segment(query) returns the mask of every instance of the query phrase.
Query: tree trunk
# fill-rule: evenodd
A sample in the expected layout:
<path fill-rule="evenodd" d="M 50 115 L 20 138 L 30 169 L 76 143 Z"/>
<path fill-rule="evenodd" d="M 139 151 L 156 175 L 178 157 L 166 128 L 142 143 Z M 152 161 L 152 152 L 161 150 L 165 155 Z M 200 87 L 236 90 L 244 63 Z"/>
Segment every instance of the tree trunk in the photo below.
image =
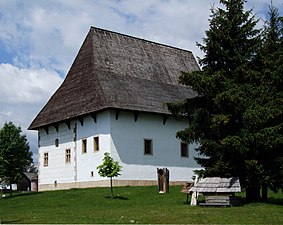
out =
<path fill-rule="evenodd" d="M 12 179 L 10 177 L 10 197 L 12 197 Z"/>
<path fill-rule="evenodd" d="M 267 202 L 268 194 L 268 187 L 265 183 L 262 187 L 262 200 L 263 202 Z"/>
<path fill-rule="evenodd" d="M 256 187 L 247 187 L 246 190 L 246 201 L 247 203 L 254 202 L 259 202 L 260 200 L 260 187 L 258 186 L 254 186 Z"/>
<path fill-rule="evenodd" d="M 112 177 L 110 177 L 110 186 L 111 198 L 113 199 L 114 198 L 113 195 L 113 190 L 112 181 Z"/>

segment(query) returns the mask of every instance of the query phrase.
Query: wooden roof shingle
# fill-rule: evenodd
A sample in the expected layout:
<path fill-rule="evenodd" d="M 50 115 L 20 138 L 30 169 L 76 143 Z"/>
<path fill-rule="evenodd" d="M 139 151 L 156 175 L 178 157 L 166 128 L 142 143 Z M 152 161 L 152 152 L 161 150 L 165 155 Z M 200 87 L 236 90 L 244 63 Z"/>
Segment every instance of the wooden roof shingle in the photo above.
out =
<path fill-rule="evenodd" d="M 228 193 L 241 192 L 241 188 L 239 180 L 237 177 L 228 178 L 212 177 L 208 177 L 203 179 L 202 179 L 194 186 L 188 191 L 192 192 L 209 193 Z"/>
<path fill-rule="evenodd" d="M 192 53 L 188 51 L 113 32 L 105 30 L 99 28 L 91 27 L 64 81 L 32 122 L 29 129 L 37 129 L 52 124 L 78 117 L 102 110 L 112 108 L 164 114 L 170 114 L 164 103 L 178 101 L 195 96 L 195 94 L 190 88 L 179 85 L 178 80 L 181 71 L 188 71 L 199 70 L 198 65 Z"/>

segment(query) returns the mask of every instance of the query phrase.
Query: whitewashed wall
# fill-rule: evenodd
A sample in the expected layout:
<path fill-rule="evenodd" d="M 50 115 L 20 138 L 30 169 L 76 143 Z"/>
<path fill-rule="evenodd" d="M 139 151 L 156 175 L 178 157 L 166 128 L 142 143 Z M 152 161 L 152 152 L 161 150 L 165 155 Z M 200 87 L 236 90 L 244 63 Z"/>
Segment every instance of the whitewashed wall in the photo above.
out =
<path fill-rule="evenodd" d="M 189 125 L 186 121 L 178 121 L 168 118 L 164 126 L 163 123 L 163 116 L 157 115 L 139 113 L 136 123 L 132 112 L 121 112 L 118 119 L 115 118 L 114 112 L 112 112 L 111 119 L 111 154 L 116 160 L 120 161 L 123 168 L 122 175 L 118 178 L 123 179 L 146 180 L 157 180 L 157 168 L 167 167 L 170 172 L 170 181 L 190 181 L 193 175 L 193 170 L 200 168 L 196 163 L 192 157 L 197 155 L 194 149 L 197 145 L 189 145 L 189 157 L 187 158 L 181 157 L 180 142 L 176 137 L 176 132 L 183 129 Z M 144 155 L 144 139 L 152 139 L 153 145 L 153 155 Z"/>
<path fill-rule="evenodd" d="M 75 165 L 74 161 L 75 155 L 75 142 L 73 141 L 74 137 L 74 128 L 75 126 L 73 122 L 69 130 L 68 126 L 64 123 L 60 123 L 57 132 L 54 126 L 49 126 L 48 131 L 48 135 L 44 129 L 39 129 L 39 184 L 48 184 L 56 182 L 70 182 L 74 180 L 75 174 Z M 65 150 L 70 148 L 71 152 L 71 162 L 66 164 L 65 159 Z M 44 153 L 48 153 L 48 166 L 44 166 Z M 58 147 L 55 146 L 55 141 L 58 137 L 59 143 Z"/>
<path fill-rule="evenodd" d="M 185 158 L 181 157 L 180 148 L 180 140 L 175 138 L 176 132 L 185 128 L 188 124 L 184 121 L 178 121 L 168 118 L 164 126 L 162 116 L 142 113 L 139 113 L 136 123 L 134 113 L 121 111 L 117 120 L 115 110 L 102 112 L 96 114 L 96 123 L 90 115 L 83 118 L 83 124 L 78 120 L 71 121 L 70 130 L 65 123 L 59 123 L 58 133 L 54 126 L 50 126 L 48 135 L 44 129 L 39 130 L 40 141 L 39 154 L 39 185 L 47 184 L 62 183 L 80 182 L 97 181 L 107 179 L 99 177 L 96 167 L 102 162 L 104 152 L 110 152 L 112 157 L 120 162 L 123 167 L 122 174 L 118 179 L 129 180 L 157 180 L 157 168 L 167 167 L 170 172 L 170 181 L 189 181 L 193 175 L 193 170 L 199 168 L 193 159 L 196 154 L 194 149 L 196 145 L 189 145 L 189 157 Z M 153 155 L 144 155 L 144 139 L 152 139 L 153 143 Z M 71 163 L 65 163 L 65 149 L 71 149 Z M 94 137 L 99 137 L 99 151 L 94 151 Z M 49 163 L 47 167 L 43 167 L 45 151 L 49 154 Z M 82 153 L 82 140 L 87 139 L 87 153 Z M 59 138 L 59 146 L 55 148 L 55 139 Z"/>
<path fill-rule="evenodd" d="M 77 126 L 77 138 L 78 160 L 78 172 L 77 181 L 92 181 L 101 180 L 102 178 L 98 175 L 96 167 L 101 164 L 103 157 L 105 152 L 110 152 L 110 115 L 109 111 L 101 113 L 98 113 L 96 119 L 96 124 L 91 116 L 84 117 L 84 122 L 82 127 L 78 121 Z M 94 142 L 93 138 L 99 136 L 99 151 L 94 151 Z M 87 138 L 87 153 L 82 153 L 82 140 Z M 91 177 L 91 172 L 93 172 L 95 176 Z"/>

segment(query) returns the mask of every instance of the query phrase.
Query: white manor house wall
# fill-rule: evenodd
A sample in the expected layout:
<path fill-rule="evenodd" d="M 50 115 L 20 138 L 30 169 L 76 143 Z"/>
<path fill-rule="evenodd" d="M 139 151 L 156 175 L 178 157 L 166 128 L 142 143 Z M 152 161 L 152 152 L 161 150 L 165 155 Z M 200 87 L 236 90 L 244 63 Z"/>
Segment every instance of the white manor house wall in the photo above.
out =
<path fill-rule="evenodd" d="M 188 121 L 179 121 L 169 118 L 163 121 L 164 117 L 160 115 L 141 113 L 139 114 L 135 123 L 133 113 L 129 112 L 121 112 L 117 121 L 114 114 L 111 117 L 111 155 L 123 165 L 123 170 L 119 179 L 144 180 L 157 180 L 157 168 L 167 167 L 170 172 L 170 181 L 190 181 L 193 175 L 193 170 L 199 168 L 193 158 L 196 154 L 195 148 L 196 144 L 188 145 L 188 157 L 181 157 L 181 141 L 176 138 L 176 132 L 182 130 L 188 126 Z M 152 154 L 144 154 L 144 140 L 152 140 Z"/>
<path fill-rule="evenodd" d="M 188 157 L 181 157 L 181 142 L 176 137 L 176 132 L 185 128 L 189 124 L 185 121 L 179 121 L 169 118 L 165 119 L 163 115 L 144 113 L 135 114 L 132 112 L 122 111 L 117 114 L 117 110 L 108 110 L 96 114 L 95 119 L 91 116 L 87 116 L 79 120 L 72 120 L 69 124 L 62 122 L 55 126 L 48 126 L 48 129 L 39 129 L 39 190 L 61 189 L 79 187 L 86 187 L 103 186 L 108 185 L 108 179 L 99 177 L 96 167 L 102 162 L 104 152 L 110 152 L 111 156 L 123 166 L 121 174 L 116 180 L 116 185 L 139 185 L 154 184 L 157 180 L 157 168 L 167 167 L 170 172 L 170 181 L 190 181 L 193 174 L 193 170 L 199 168 L 193 158 L 196 154 L 194 144 L 188 146 Z M 144 145 L 145 140 L 151 140 L 152 150 L 151 154 L 145 154 Z M 67 159 L 67 153 L 68 149 L 70 152 L 70 159 Z M 95 143 L 98 139 L 98 149 L 95 149 Z M 58 145 L 56 148 L 56 140 L 58 140 Z M 83 149 L 86 143 L 86 150 Z"/>

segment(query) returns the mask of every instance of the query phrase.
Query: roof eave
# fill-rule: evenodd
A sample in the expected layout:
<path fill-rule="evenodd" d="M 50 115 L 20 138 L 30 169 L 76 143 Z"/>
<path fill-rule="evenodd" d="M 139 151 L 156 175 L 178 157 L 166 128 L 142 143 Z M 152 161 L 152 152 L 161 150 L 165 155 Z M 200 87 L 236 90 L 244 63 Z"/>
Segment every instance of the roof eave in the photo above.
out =
<path fill-rule="evenodd" d="M 31 124 L 28 128 L 28 130 L 38 130 L 45 127 L 49 126 L 53 126 L 59 123 L 63 123 L 68 121 L 75 120 L 79 118 L 88 116 L 92 114 L 100 113 L 109 110 L 116 110 L 129 112 L 138 113 L 150 114 L 163 116 L 168 117 L 172 116 L 172 115 L 169 111 L 165 111 L 165 109 L 163 112 L 159 111 L 147 111 L 138 109 L 134 109 L 113 107 L 111 106 L 112 107 L 107 107 L 99 109 L 95 111 L 86 113 L 79 115 L 73 117 L 67 118 L 63 120 L 54 121 L 50 123 L 45 123 L 38 126 L 31 123 Z"/>

